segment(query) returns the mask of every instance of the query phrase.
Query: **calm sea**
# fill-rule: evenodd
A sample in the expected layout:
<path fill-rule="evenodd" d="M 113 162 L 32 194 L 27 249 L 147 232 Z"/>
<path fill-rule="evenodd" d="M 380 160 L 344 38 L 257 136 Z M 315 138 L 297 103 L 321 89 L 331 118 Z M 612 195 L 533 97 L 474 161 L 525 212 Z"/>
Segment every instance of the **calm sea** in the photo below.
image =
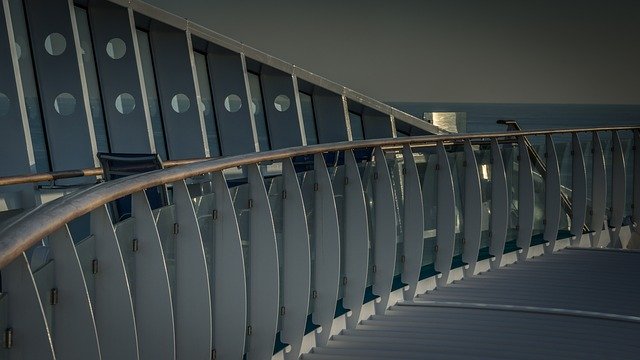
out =
<path fill-rule="evenodd" d="M 640 105 L 590 105 L 560 104 L 490 104 L 468 103 L 391 103 L 389 104 L 422 119 L 424 112 L 442 111 L 453 112 L 467 112 L 467 132 L 483 132 L 504 131 L 506 126 L 496 124 L 496 120 L 503 119 L 517 120 L 521 127 L 526 130 L 555 128 L 586 127 L 614 125 L 640 125 Z"/>

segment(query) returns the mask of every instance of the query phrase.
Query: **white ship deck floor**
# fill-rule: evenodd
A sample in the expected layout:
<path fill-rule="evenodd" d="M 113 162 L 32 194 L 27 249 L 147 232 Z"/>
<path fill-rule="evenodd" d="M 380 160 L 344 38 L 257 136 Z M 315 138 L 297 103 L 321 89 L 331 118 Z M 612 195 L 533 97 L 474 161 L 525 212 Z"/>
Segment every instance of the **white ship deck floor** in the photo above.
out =
<path fill-rule="evenodd" d="M 339 335 L 334 336 L 326 347 L 313 349 L 312 353 L 304 355 L 304 360 L 384 359 L 640 359 L 640 252 L 608 250 L 574 249 L 568 248 L 551 255 L 543 256 L 475 276 L 419 296 L 411 303 L 400 303 L 390 308 L 385 315 L 374 315 L 353 330 L 345 330 Z"/>

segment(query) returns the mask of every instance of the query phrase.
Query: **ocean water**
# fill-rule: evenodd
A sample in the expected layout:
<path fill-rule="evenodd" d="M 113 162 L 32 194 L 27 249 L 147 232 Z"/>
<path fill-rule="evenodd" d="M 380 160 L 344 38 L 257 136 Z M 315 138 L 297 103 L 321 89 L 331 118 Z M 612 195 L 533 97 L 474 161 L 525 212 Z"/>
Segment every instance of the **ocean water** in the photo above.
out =
<path fill-rule="evenodd" d="M 567 104 L 491 104 L 469 103 L 412 103 L 390 103 L 390 105 L 422 119 L 424 112 L 444 111 L 449 112 L 467 112 L 467 132 L 487 132 L 504 131 L 507 127 L 495 123 L 501 119 L 516 120 L 524 130 L 583 127 L 626 125 L 640 125 L 640 105 L 589 105 Z"/>

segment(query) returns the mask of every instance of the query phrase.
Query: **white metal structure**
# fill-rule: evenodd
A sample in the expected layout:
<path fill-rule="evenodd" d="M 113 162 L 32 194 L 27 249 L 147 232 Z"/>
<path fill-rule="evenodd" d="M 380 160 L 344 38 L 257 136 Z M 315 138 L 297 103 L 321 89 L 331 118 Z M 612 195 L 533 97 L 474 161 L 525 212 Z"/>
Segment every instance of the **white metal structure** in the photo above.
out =
<path fill-rule="evenodd" d="M 137 0 L 1 0 L 0 16 L 0 359 L 172 359 L 425 358 L 431 350 L 439 357 L 464 355 L 504 357 L 631 355 L 636 347 L 626 341 L 638 333 L 635 307 L 637 253 L 625 249 L 640 248 L 640 130 L 639 126 L 448 135 L 421 120 Z M 610 344 L 605 348 L 569 353 L 571 343 L 526 353 L 524 344 L 535 344 L 530 331 L 548 331 L 571 315 L 570 327 L 596 326 Z M 156 154 L 176 166 L 96 184 L 97 152 Z M 517 342 L 520 353 L 504 353 L 494 334 L 507 328 L 506 338 Z M 167 188 L 168 202 L 153 207 L 147 189 Z M 495 332 L 458 346 L 454 332 L 467 336 L 486 328 Z M 561 250 L 565 247 L 609 248 L 617 251 Z M 617 282 L 620 271 L 630 272 L 629 283 Z M 608 333 L 617 326 L 625 332 L 618 339 Z M 44 179 L 64 179 L 50 184 L 33 184 Z M 584 282 L 585 263 L 594 274 Z M 404 334 L 403 327 L 418 331 L 417 335 Z"/>
<path fill-rule="evenodd" d="M 563 280 L 550 280 L 549 287 L 538 288 L 523 281 L 521 295 L 538 289 L 541 298 L 518 302 L 525 295 L 509 298 L 493 292 L 493 285 L 456 296 L 458 286 L 446 287 L 452 280 L 472 278 L 480 272 L 547 253 L 535 268 L 517 265 L 523 275 L 555 270 L 554 251 L 572 243 L 589 247 L 600 245 L 621 248 L 637 246 L 640 131 L 636 128 L 611 128 L 430 136 L 326 144 L 209 160 L 110 181 L 60 198 L 5 223 L 0 231 L 0 259 L 2 286 L 0 328 L 5 328 L 5 348 L 1 354 L 10 358 L 65 358 L 82 353 L 84 358 L 153 358 L 224 359 L 253 358 L 297 358 L 302 353 L 325 354 L 322 349 L 335 347 L 355 329 L 358 333 L 369 316 L 393 313 L 407 305 L 391 306 L 400 300 L 444 299 L 445 303 L 472 303 L 479 307 L 520 306 L 546 308 L 553 297 L 544 295 Z M 613 154 L 611 178 L 617 192 L 629 187 L 629 196 L 611 196 L 610 219 L 597 223 L 606 204 L 607 162 L 592 155 L 589 172 L 572 170 L 586 168 L 579 137 L 584 134 L 595 141 L 583 144 L 595 154 L 603 154 L 601 135 L 612 139 Z M 171 185 L 172 202 L 152 212 L 143 190 L 162 184 Z M 109 216 L 108 203 L 131 194 L 132 217 L 114 222 Z M 612 291 L 576 310 L 615 314 L 605 304 L 623 301 Z M 76 238 L 68 231 L 87 215 L 90 223 L 86 235 Z M 545 153 L 544 178 L 532 168 L 533 153 Z M 570 259 L 594 264 L 594 270 L 615 276 L 589 257 Z M 561 207 L 562 192 L 569 193 L 574 205 L 571 209 Z M 592 182 L 590 191 L 581 185 L 574 188 L 564 184 L 585 184 L 590 176 L 606 179 Z M 582 217 L 591 220 L 591 230 L 583 234 Z M 569 261 L 564 265 L 577 275 L 581 271 Z M 437 286 L 436 295 L 419 295 Z M 540 146 L 525 147 L 525 138 Z M 563 312 L 574 308 L 562 305 Z M 598 291 L 587 286 L 584 291 Z"/>

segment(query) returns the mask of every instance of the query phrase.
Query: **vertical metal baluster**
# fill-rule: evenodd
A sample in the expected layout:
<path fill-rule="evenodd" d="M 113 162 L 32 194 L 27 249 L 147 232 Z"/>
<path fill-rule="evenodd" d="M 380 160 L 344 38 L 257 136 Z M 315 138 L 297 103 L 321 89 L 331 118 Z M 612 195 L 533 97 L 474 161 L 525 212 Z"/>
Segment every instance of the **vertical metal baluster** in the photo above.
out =
<path fill-rule="evenodd" d="M 413 299 L 416 293 L 422 261 L 422 257 L 424 242 L 424 218 L 423 197 L 416 163 L 410 146 L 406 144 L 403 148 L 404 168 L 404 209 L 400 210 L 404 212 L 404 227 L 403 231 L 404 237 L 404 264 L 401 279 L 403 283 L 408 284 L 408 289 L 403 291 L 403 296 L 405 300 L 409 300 Z"/>
<path fill-rule="evenodd" d="M 299 182 L 291 159 L 285 159 L 283 163 L 283 182 L 287 197 L 283 199 L 283 255 L 284 261 L 283 272 L 283 303 L 281 309 L 285 309 L 282 315 L 281 342 L 291 345 L 291 351 L 284 354 L 287 360 L 299 359 L 305 328 L 309 304 L 311 275 L 309 234 L 307 225 L 306 214 Z"/>
<path fill-rule="evenodd" d="M 633 155 L 633 181 L 632 224 L 632 237 L 630 241 L 633 241 L 634 248 L 640 247 L 640 130 L 634 130 Z"/>
<path fill-rule="evenodd" d="M 92 211 L 90 222 L 91 231 L 95 238 L 95 257 L 99 264 L 99 270 L 94 276 L 95 286 L 94 313 L 99 339 L 102 358 L 115 358 L 138 359 L 138 345 L 133 306 L 125 267 L 119 245 L 106 204 Z"/>
<path fill-rule="evenodd" d="M 518 260 L 525 260 L 528 256 L 532 235 L 534 218 L 534 194 L 532 166 L 528 147 L 526 146 L 525 137 L 519 135 L 518 140 L 519 157 L 518 182 L 518 225 L 517 246 L 522 249 L 518 254 Z"/>
<path fill-rule="evenodd" d="M 62 358 L 80 356 L 85 359 L 100 359 L 100 353 L 96 326 L 81 266 L 68 227 L 64 226 L 56 231 L 49 237 L 55 269 L 55 284 L 58 298 L 53 308 L 53 321 L 50 325 L 52 333 L 56 355 Z M 40 299 L 44 302 L 49 299 Z"/>
<path fill-rule="evenodd" d="M 611 151 L 613 151 L 612 156 L 612 182 L 611 218 L 608 223 L 607 229 L 610 240 L 609 247 L 622 248 L 623 244 L 621 243 L 620 232 L 623 220 L 626 196 L 626 166 L 621 142 L 617 131 L 612 131 Z"/>
<path fill-rule="evenodd" d="M 508 213 L 509 209 L 507 184 L 505 168 L 499 144 L 496 139 L 491 139 L 491 191 L 492 195 L 491 208 L 491 215 L 490 236 L 491 240 L 490 247 L 490 253 L 493 257 L 490 264 L 492 269 L 500 267 L 505 245 L 508 223 Z"/>
<path fill-rule="evenodd" d="M 573 236 L 571 243 L 572 247 L 580 245 L 584 227 L 586 220 L 587 196 L 587 189 L 586 168 L 581 143 L 577 133 L 572 133 L 572 193 L 571 197 L 572 207 L 572 215 L 570 231 Z"/>
<path fill-rule="evenodd" d="M 143 359 L 172 359 L 176 357 L 175 340 L 175 326 L 172 299 L 164 253 L 152 211 L 144 191 L 132 194 L 132 216 L 135 220 L 134 236 L 138 241 L 138 249 L 135 253 L 135 296 L 134 300 L 136 320 L 140 352 Z"/>
<path fill-rule="evenodd" d="M 340 236 L 337 212 L 332 185 L 324 159 L 322 154 L 314 154 L 314 167 L 315 179 L 318 189 L 315 193 L 314 208 L 315 215 L 314 226 L 315 252 L 315 270 L 312 274 L 315 278 L 315 291 L 317 295 L 314 299 L 314 311 L 312 315 L 313 323 L 322 327 L 321 332 L 316 332 L 316 342 L 318 346 L 326 345 L 331 335 L 331 331 L 338 294 L 338 290 L 340 282 Z"/>
<path fill-rule="evenodd" d="M 545 246 L 545 253 L 552 253 L 554 250 L 559 228 L 561 211 L 561 189 L 559 165 L 555 145 L 551 135 L 546 135 L 546 142 L 545 146 L 546 158 L 545 164 L 546 170 L 546 175 L 544 179 L 545 184 L 544 189 L 545 189 L 544 228 L 544 240 L 548 242 Z"/>
<path fill-rule="evenodd" d="M 600 247 L 608 244 L 608 239 L 602 238 L 602 233 L 606 212 L 607 186 L 606 171 L 604 155 L 599 133 L 594 131 L 593 134 L 593 161 L 592 201 L 592 213 L 589 225 L 592 232 L 589 235 L 592 247 Z"/>
<path fill-rule="evenodd" d="M 263 177 L 257 164 L 247 165 L 250 196 L 252 203 L 250 210 L 250 244 L 249 248 L 250 254 L 250 282 L 248 286 L 248 321 L 252 330 L 247 342 L 247 359 L 268 359 L 273 353 L 273 346 L 277 330 L 279 311 L 279 272 L 278 253 L 275 230 L 267 192 L 264 183 Z"/>
<path fill-rule="evenodd" d="M 372 290 L 374 294 L 381 298 L 375 300 L 375 310 L 377 314 L 384 314 L 389 304 L 389 299 L 392 286 L 395 266 L 397 241 L 396 225 L 397 223 L 393 191 L 389 169 L 382 149 L 379 147 L 374 150 L 375 160 L 375 167 L 374 180 L 376 183 L 374 197 L 374 216 L 375 216 L 373 224 L 374 230 L 373 239 L 375 248 L 374 257 L 374 265 L 376 268 Z"/>
<path fill-rule="evenodd" d="M 455 197 L 452 174 L 446 151 L 442 142 L 440 140 L 437 145 L 438 158 L 437 177 L 438 184 L 437 205 L 437 245 L 438 249 L 436 256 L 435 269 L 441 273 L 441 277 L 437 278 L 437 286 L 442 286 L 447 285 L 452 263 L 454 249 L 455 233 Z"/>
<path fill-rule="evenodd" d="M 173 183 L 173 197 L 175 205 L 176 222 L 179 226 L 176 236 L 176 298 L 174 299 L 176 335 L 176 355 L 180 358 L 201 358 L 210 354 L 211 348 L 211 334 L 212 330 L 211 319 L 211 303 L 208 274 L 203 244 L 191 197 L 184 180 Z"/>
<path fill-rule="evenodd" d="M 345 276 L 343 306 L 351 311 L 351 315 L 347 316 L 346 322 L 347 328 L 354 328 L 359 321 L 366 285 L 368 265 L 369 232 L 366 205 L 361 178 L 353 151 L 345 150 L 345 173 L 346 179 L 344 193 L 344 215 L 343 244 L 345 264 L 344 272 Z"/>
<path fill-rule="evenodd" d="M 55 359 L 52 341 L 33 276 L 25 255 L 21 254 L 8 265 L 2 269 L 2 282 L 3 290 L 8 298 L 3 300 L 8 302 L 8 309 L 7 326 L 11 331 L 10 346 L 8 350 L 11 359 Z"/>
<path fill-rule="evenodd" d="M 471 142 L 465 139 L 464 144 L 465 161 L 466 165 L 465 167 L 464 214 L 464 242 L 462 260 L 469 265 L 464 271 L 464 276 L 470 276 L 474 275 L 479 253 L 481 236 L 482 208 L 482 195 L 479 170 Z"/>
<path fill-rule="evenodd" d="M 232 200 L 223 172 L 215 172 L 213 177 L 217 214 L 217 218 L 214 222 L 213 281 L 214 286 L 212 303 L 213 313 L 213 346 L 219 359 L 239 359 L 243 358 L 247 329 L 247 302 L 245 269 L 239 228 Z"/>

